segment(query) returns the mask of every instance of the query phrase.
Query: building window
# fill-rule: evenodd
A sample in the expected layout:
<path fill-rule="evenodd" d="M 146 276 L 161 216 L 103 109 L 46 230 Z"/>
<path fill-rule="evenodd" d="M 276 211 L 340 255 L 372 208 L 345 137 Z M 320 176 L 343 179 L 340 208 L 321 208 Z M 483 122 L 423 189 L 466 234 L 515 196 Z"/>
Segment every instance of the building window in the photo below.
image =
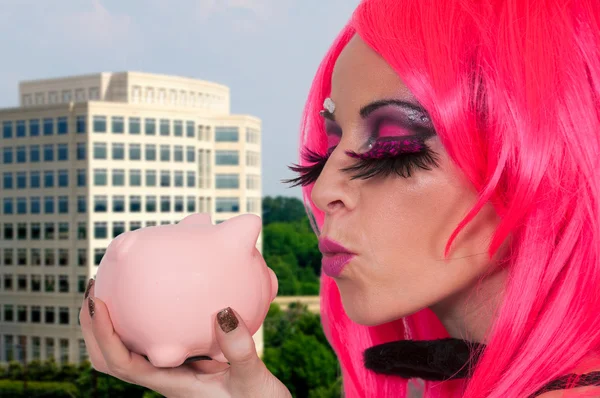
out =
<path fill-rule="evenodd" d="M 234 150 L 216 150 L 215 157 L 216 165 L 225 166 L 223 165 L 231 166 L 235 166 L 239 165 L 239 152 Z"/>
<path fill-rule="evenodd" d="M 106 133 L 107 129 L 107 125 L 106 116 L 94 116 L 93 119 L 93 131 L 96 133 Z"/>
<path fill-rule="evenodd" d="M 146 199 L 146 212 L 153 213 L 157 211 L 157 200 L 156 196 L 147 196 Z"/>
<path fill-rule="evenodd" d="M 77 197 L 77 212 L 81 214 L 85 214 L 87 211 L 87 201 L 86 196 L 81 196 L 81 195 Z"/>
<path fill-rule="evenodd" d="M 55 292 L 55 276 L 53 275 L 45 275 L 44 278 L 44 290 L 46 293 L 50 293 Z"/>
<path fill-rule="evenodd" d="M 145 134 L 148 135 L 156 135 L 156 120 L 152 118 L 148 118 L 146 119 L 145 120 Z"/>
<path fill-rule="evenodd" d="M 54 214 L 54 197 L 49 196 L 45 196 L 47 197 L 44 197 L 44 213 L 47 214 Z"/>
<path fill-rule="evenodd" d="M 174 200 L 175 204 L 174 206 L 175 212 L 177 212 L 179 213 L 184 211 L 184 197 L 182 196 L 175 196 Z"/>
<path fill-rule="evenodd" d="M 41 176 L 39 171 L 32 171 L 30 174 L 30 188 L 34 188 L 35 189 L 40 188 L 41 184 Z"/>
<path fill-rule="evenodd" d="M 79 363 L 81 363 L 89 360 L 89 358 L 86 347 L 85 340 L 81 339 L 79 341 Z"/>
<path fill-rule="evenodd" d="M 217 197 L 215 203 L 217 213 L 222 213 L 239 212 L 240 208 L 240 203 L 239 198 L 233 197 L 220 197 L 222 198 Z"/>
<path fill-rule="evenodd" d="M 113 202 L 113 212 L 120 213 L 124 212 L 125 210 L 125 197 L 123 196 L 114 196 L 112 200 Z"/>
<path fill-rule="evenodd" d="M 19 248 L 18 250 L 17 248 L 17 265 L 22 266 L 26 266 L 27 264 L 27 249 L 23 248 Z"/>
<path fill-rule="evenodd" d="M 99 160 L 103 160 L 107 159 L 107 144 L 105 143 L 101 143 L 95 142 L 93 145 L 93 149 L 94 159 Z"/>
<path fill-rule="evenodd" d="M 113 222 L 113 238 L 115 238 L 121 234 L 125 232 L 125 223 L 123 222 Z"/>
<path fill-rule="evenodd" d="M 94 199 L 94 212 L 107 212 L 108 205 L 107 196 L 95 196 Z"/>
<path fill-rule="evenodd" d="M 23 305 L 18 305 L 17 308 L 17 320 L 19 323 L 23 323 L 27 322 L 28 318 L 27 315 L 27 306 Z M 25 279 L 25 284 L 26 282 L 26 276 L 22 275 Z M 22 349 L 25 347 L 19 347 Z"/>
<path fill-rule="evenodd" d="M 13 122 L 11 121 L 5 121 L 2 123 L 3 129 L 3 138 L 5 139 L 9 139 L 13 137 Z"/>
<path fill-rule="evenodd" d="M 81 249 L 78 249 L 78 266 L 86 266 L 87 264 L 87 249 L 83 248 L 79 248 Z"/>
<path fill-rule="evenodd" d="M 14 360 L 14 337 L 11 335 L 4 335 L 4 342 L 5 356 L 5 360 L 6 362 L 10 362 Z M 11 320 L 12 322 L 12 317 Z"/>
<path fill-rule="evenodd" d="M 192 121 L 187 121 L 186 124 L 186 137 L 189 138 L 194 138 L 195 136 L 195 123 Z"/>
<path fill-rule="evenodd" d="M 39 306 L 32 306 L 31 309 L 31 322 L 34 323 L 40 323 L 41 321 L 41 307 Z M 34 275 L 38 277 L 40 276 L 38 275 Z"/>
<path fill-rule="evenodd" d="M 177 145 L 175 146 L 174 147 L 174 161 L 177 162 L 183 162 L 184 158 L 183 157 L 183 146 Z"/>
<path fill-rule="evenodd" d="M 4 164 L 12 164 L 13 162 L 13 148 L 9 147 L 5 147 L 3 151 L 3 160 Z"/>
<path fill-rule="evenodd" d="M 27 176 L 26 172 L 22 171 L 24 172 L 17 172 L 16 177 L 17 175 L 17 189 L 26 189 L 27 187 Z"/>
<path fill-rule="evenodd" d="M 47 144 L 43 146 L 44 157 L 44 161 L 49 162 L 55 161 L 54 160 L 54 145 L 52 144 Z"/>
<path fill-rule="evenodd" d="M 68 152 L 68 144 L 58 144 L 58 150 L 57 148 L 58 156 L 58 160 L 61 161 L 68 161 L 69 159 Z"/>
<path fill-rule="evenodd" d="M 31 265 L 34 266 L 41 266 L 41 249 L 36 248 L 32 248 L 30 253 L 31 257 Z"/>
<path fill-rule="evenodd" d="M 30 137 L 38 137 L 40 134 L 40 120 L 38 119 L 31 119 L 33 120 L 29 120 L 29 133 Z"/>
<path fill-rule="evenodd" d="M 44 120 L 43 118 L 43 135 L 45 136 L 49 136 L 54 135 L 54 119 L 49 118 L 45 118 Z"/>
<path fill-rule="evenodd" d="M 130 207 L 130 212 L 141 212 L 141 196 L 130 196 L 130 201 L 129 199 Z"/>
<path fill-rule="evenodd" d="M 260 176 L 256 175 L 252 175 L 248 174 L 246 177 L 246 189 L 251 190 L 259 190 L 260 188 Z"/>
<path fill-rule="evenodd" d="M 248 143 L 259 144 L 260 142 L 260 133 L 258 130 L 251 128 L 246 128 L 246 142 Z"/>
<path fill-rule="evenodd" d="M 161 196 L 160 209 L 161 212 L 170 212 L 171 210 L 171 198 L 168 196 Z"/>
<path fill-rule="evenodd" d="M 117 134 L 123 134 L 124 132 L 124 117 L 114 116 L 112 118 L 112 133 Z"/>
<path fill-rule="evenodd" d="M 4 290 L 7 291 L 12 291 L 13 289 L 13 277 L 14 276 L 5 274 L 4 277 Z"/>
<path fill-rule="evenodd" d="M 83 240 L 87 239 L 87 223 L 85 222 L 78 222 L 77 229 L 77 239 L 79 240 Z"/>
<path fill-rule="evenodd" d="M 46 350 L 46 358 L 47 360 L 51 359 L 55 359 L 56 355 L 55 354 L 55 343 L 54 338 L 47 337 L 45 340 Z"/>
<path fill-rule="evenodd" d="M 239 142 L 239 127 L 215 127 L 215 142 Z"/>
<path fill-rule="evenodd" d="M 54 240 L 55 238 L 55 224 L 52 222 L 45 222 L 44 225 L 44 239 L 47 240 Z"/>
<path fill-rule="evenodd" d="M 129 147 L 129 159 L 132 160 L 141 160 L 141 145 L 139 144 L 130 144 Z"/>
<path fill-rule="evenodd" d="M 195 197 L 193 196 L 188 196 L 187 199 L 187 211 L 188 213 L 192 213 L 196 212 L 196 204 Z"/>
<path fill-rule="evenodd" d="M 155 187 L 157 184 L 157 178 L 156 171 L 154 170 L 146 170 L 146 186 L 149 187 Z"/>
<path fill-rule="evenodd" d="M 52 266 L 56 265 L 55 249 L 47 248 L 44 251 L 45 260 L 44 262 L 46 266 Z"/>
<path fill-rule="evenodd" d="M 48 324 L 54 324 L 56 320 L 55 317 L 55 308 L 53 307 L 45 307 L 45 323 Z"/>
<path fill-rule="evenodd" d="M 16 122 L 16 137 L 21 138 L 26 137 L 26 124 L 24 120 L 20 120 Z"/>
<path fill-rule="evenodd" d="M 107 169 L 94 169 L 94 185 L 97 186 L 107 186 Z"/>
<path fill-rule="evenodd" d="M 76 133 L 78 134 L 82 134 L 86 133 L 86 129 L 87 117 L 83 115 L 80 115 L 76 117 Z"/>
<path fill-rule="evenodd" d="M 58 199 L 58 209 L 60 214 L 68 214 L 69 212 L 69 197 L 67 196 L 59 196 Z"/>
<path fill-rule="evenodd" d="M 196 173 L 192 171 L 187 171 L 187 187 L 192 188 L 194 188 L 196 185 Z"/>
<path fill-rule="evenodd" d="M 41 240 L 41 223 L 37 222 L 33 222 L 35 223 L 31 223 L 31 230 L 30 232 L 32 241 L 33 240 Z"/>
<path fill-rule="evenodd" d="M 106 239 L 108 238 L 108 234 L 107 223 L 105 222 L 95 222 L 94 225 L 94 238 L 97 239 Z"/>
<path fill-rule="evenodd" d="M 16 159 L 17 163 L 26 163 L 27 160 L 26 155 L 27 151 L 25 146 L 20 146 L 16 148 Z"/>
<path fill-rule="evenodd" d="M 103 258 L 106 251 L 106 249 L 104 248 L 98 248 L 94 249 L 94 261 L 96 266 L 100 265 L 102 258 Z"/>
<path fill-rule="evenodd" d="M 48 170 L 44 171 L 44 187 L 46 188 L 50 188 L 54 187 L 54 171 L 52 170 Z"/>
<path fill-rule="evenodd" d="M 69 177 L 68 170 L 59 170 L 58 173 L 58 186 L 62 188 L 68 187 L 69 185 Z"/>
<path fill-rule="evenodd" d="M 87 174 L 87 170 L 85 169 L 78 169 L 77 172 L 77 186 L 80 187 L 84 187 L 86 186 Z"/>
<path fill-rule="evenodd" d="M 27 214 L 27 198 L 23 197 L 18 197 L 17 200 L 17 214 L 22 215 Z"/>
<path fill-rule="evenodd" d="M 60 307 L 59 310 L 59 324 L 66 325 L 68 325 L 70 320 L 69 319 L 69 308 L 67 307 Z M 67 342 L 68 345 L 68 340 L 66 340 Z"/>
<path fill-rule="evenodd" d="M 259 167 L 260 165 L 260 155 L 258 152 L 252 151 L 246 151 L 246 165 L 252 167 Z"/>
<path fill-rule="evenodd" d="M 129 175 L 129 186 L 132 187 L 138 187 L 142 186 L 142 183 L 141 170 L 137 169 L 131 169 Z"/>
<path fill-rule="evenodd" d="M 155 161 L 156 159 L 156 154 L 157 150 L 156 149 L 156 145 L 152 144 L 147 144 L 145 147 L 145 155 L 146 161 Z"/>
<path fill-rule="evenodd" d="M 68 266 L 69 264 L 69 253 L 68 249 L 58 249 L 58 256 L 59 266 Z"/>
<path fill-rule="evenodd" d="M 178 137 L 182 137 L 183 135 L 183 122 L 180 120 L 175 120 L 174 123 L 174 136 Z"/>
<path fill-rule="evenodd" d="M 170 171 L 168 170 L 162 170 L 160 176 L 160 186 L 163 187 L 170 187 L 171 185 L 171 183 L 170 178 L 171 180 Z"/>
<path fill-rule="evenodd" d="M 137 230 L 141 228 L 141 222 L 137 221 L 134 221 L 130 222 L 130 230 L 133 231 Z"/>
<path fill-rule="evenodd" d="M 9 304 L 5 304 L 4 307 L 4 321 L 7 322 L 13 322 L 14 320 L 14 306 Z"/>
<path fill-rule="evenodd" d="M 113 169 L 112 174 L 112 185 L 115 186 L 125 186 L 125 171 L 122 169 Z"/>
<path fill-rule="evenodd" d="M 31 214 L 40 214 L 42 211 L 42 206 L 41 202 L 42 202 L 41 198 L 38 196 L 34 196 L 30 198 L 31 202 L 30 201 L 31 210 L 30 208 Z"/>
<path fill-rule="evenodd" d="M 27 238 L 27 223 L 17 223 L 17 239 L 20 240 L 26 240 Z"/>
<path fill-rule="evenodd" d="M 169 136 L 170 134 L 170 120 L 166 119 L 161 119 L 160 122 L 160 135 L 163 136 Z"/>
<path fill-rule="evenodd" d="M 12 240 L 14 231 L 13 230 L 13 224 L 11 223 L 4 223 L 4 239 L 7 240 Z"/>
<path fill-rule="evenodd" d="M 177 170 L 174 173 L 174 182 L 175 187 L 183 187 L 184 185 L 184 175 L 183 171 Z"/>
<path fill-rule="evenodd" d="M 125 148 L 123 143 L 113 143 L 112 146 L 112 159 L 115 160 L 124 160 L 125 158 Z"/>
<path fill-rule="evenodd" d="M 85 160 L 86 158 L 86 152 L 87 150 L 86 143 L 78 142 L 76 148 L 76 156 L 77 160 Z"/>
<path fill-rule="evenodd" d="M 14 185 L 13 181 L 14 181 L 13 177 L 13 173 L 8 172 L 4 172 L 3 175 L 3 188 L 4 190 L 13 189 Z"/>
<path fill-rule="evenodd" d="M 87 277 L 84 275 L 78 275 L 77 279 L 78 293 L 85 293 L 85 292 L 87 285 Z"/>
<path fill-rule="evenodd" d="M 129 119 L 129 134 L 135 135 L 139 135 L 141 132 L 141 125 L 140 118 L 136 117 L 132 117 L 130 118 Z"/>
<path fill-rule="evenodd" d="M 170 146 L 168 145 L 161 145 L 160 148 L 160 160 L 164 162 L 165 161 L 169 161 L 171 160 L 170 151 Z"/>
<path fill-rule="evenodd" d="M 62 293 L 68 293 L 69 291 L 69 282 L 68 275 L 59 275 L 59 292 Z"/>
<path fill-rule="evenodd" d="M 40 162 L 41 158 L 41 153 L 40 146 L 38 145 L 31 145 L 30 148 L 30 162 L 35 163 L 36 163 Z"/>
<path fill-rule="evenodd" d="M 28 284 L 27 275 L 18 275 L 17 278 L 17 290 L 20 291 L 27 291 L 28 287 Z"/>
<path fill-rule="evenodd" d="M 186 158 L 187 162 L 192 163 L 196 162 L 195 149 L 193 146 L 189 146 L 187 147 L 186 148 Z"/>
<path fill-rule="evenodd" d="M 57 131 L 59 135 L 63 135 L 68 134 L 68 121 L 67 117 L 59 117 L 57 120 Z"/>
<path fill-rule="evenodd" d="M 239 189 L 239 174 L 216 174 L 216 189 Z"/>

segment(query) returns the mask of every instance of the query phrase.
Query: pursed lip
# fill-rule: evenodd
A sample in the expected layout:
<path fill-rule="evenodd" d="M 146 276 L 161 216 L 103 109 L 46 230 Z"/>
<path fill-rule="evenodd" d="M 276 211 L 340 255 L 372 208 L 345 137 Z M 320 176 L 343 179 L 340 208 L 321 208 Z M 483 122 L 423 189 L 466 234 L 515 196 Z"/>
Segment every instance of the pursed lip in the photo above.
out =
<path fill-rule="evenodd" d="M 319 239 L 319 249 L 323 255 L 322 262 L 322 269 L 325 274 L 330 277 L 338 277 L 342 272 L 346 265 L 354 258 L 355 254 L 338 243 L 328 238 Z"/>

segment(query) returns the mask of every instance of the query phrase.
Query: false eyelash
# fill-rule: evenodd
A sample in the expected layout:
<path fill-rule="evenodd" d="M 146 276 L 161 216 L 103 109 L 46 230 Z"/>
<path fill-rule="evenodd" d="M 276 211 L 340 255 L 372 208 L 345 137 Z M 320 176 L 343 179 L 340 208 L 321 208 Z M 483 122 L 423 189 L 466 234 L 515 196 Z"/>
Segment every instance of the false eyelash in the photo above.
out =
<path fill-rule="evenodd" d="M 321 155 L 308 148 L 304 148 L 302 155 L 303 160 L 308 163 L 312 163 L 311 165 L 301 166 L 303 165 L 294 164 L 287 167 L 295 173 L 301 174 L 297 177 L 292 179 L 283 180 L 283 184 L 291 184 L 291 187 L 302 186 L 306 186 L 316 182 L 324 167 L 335 147 L 328 149 L 327 154 Z"/>
<path fill-rule="evenodd" d="M 353 174 L 352 179 L 369 179 L 378 176 L 386 177 L 394 173 L 399 176 L 405 178 L 409 178 L 416 167 L 425 170 L 430 170 L 434 167 L 438 167 L 438 157 L 422 139 L 414 139 L 396 140 L 384 140 L 375 142 L 371 150 L 363 154 L 359 154 L 352 151 L 346 151 L 347 155 L 358 160 L 355 164 L 341 170 Z"/>

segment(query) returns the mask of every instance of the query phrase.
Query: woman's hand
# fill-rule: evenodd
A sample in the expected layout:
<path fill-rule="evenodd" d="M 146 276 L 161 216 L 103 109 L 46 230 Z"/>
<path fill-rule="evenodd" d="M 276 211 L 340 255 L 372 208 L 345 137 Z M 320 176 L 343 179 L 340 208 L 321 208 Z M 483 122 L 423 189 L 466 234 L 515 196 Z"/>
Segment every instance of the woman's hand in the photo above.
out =
<path fill-rule="evenodd" d="M 130 383 L 141 385 L 170 398 L 270 398 L 291 397 L 290 391 L 275 377 L 271 374 L 257 354 L 254 342 L 247 328 L 234 311 L 227 309 L 219 313 L 215 327 L 216 337 L 222 351 L 230 365 L 212 361 L 197 361 L 174 368 L 156 368 L 142 356 L 128 350 L 115 332 L 106 306 L 101 300 L 94 298 L 93 280 L 90 280 L 80 314 L 80 321 L 85 341 L 93 368 Z"/>

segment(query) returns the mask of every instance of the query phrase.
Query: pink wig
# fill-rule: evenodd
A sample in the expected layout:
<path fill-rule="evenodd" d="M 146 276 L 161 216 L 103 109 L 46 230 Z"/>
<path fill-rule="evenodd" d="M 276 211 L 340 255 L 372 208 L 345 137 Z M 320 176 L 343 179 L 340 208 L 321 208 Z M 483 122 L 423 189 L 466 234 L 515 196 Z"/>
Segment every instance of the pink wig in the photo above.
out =
<path fill-rule="evenodd" d="M 363 0 L 321 64 L 312 86 L 303 117 L 301 146 L 325 154 L 327 143 L 323 124 L 318 114 L 331 89 L 331 76 L 336 59 L 355 33 L 386 60 L 428 112 L 449 155 L 480 194 L 480 200 L 449 238 L 446 255 L 452 254 L 452 240 L 486 203 L 491 203 L 502 219 L 489 250 L 490 257 L 510 235 L 509 273 L 504 299 L 488 334 L 487 347 L 469 381 L 425 382 L 425 396 L 482 398 L 528 397 L 549 381 L 572 372 L 600 369 L 597 359 L 600 345 L 600 164 L 600 3 L 596 0 L 501 0 L 484 2 L 469 0 Z M 447 331 L 428 308 L 395 322 L 374 327 L 360 326 L 346 317 L 335 282 L 323 275 L 321 279 L 322 322 L 327 336 L 341 363 L 346 398 L 407 396 L 407 381 L 398 377 L 380 376 L 364 369 L 362 352 L 370 346 L 398 339 L 426 340 L 447 337 Z M 323 223 L 323 215 L 311 201 L 312 185 L 303 189 L 304 198 L 317 226 Z"/>

